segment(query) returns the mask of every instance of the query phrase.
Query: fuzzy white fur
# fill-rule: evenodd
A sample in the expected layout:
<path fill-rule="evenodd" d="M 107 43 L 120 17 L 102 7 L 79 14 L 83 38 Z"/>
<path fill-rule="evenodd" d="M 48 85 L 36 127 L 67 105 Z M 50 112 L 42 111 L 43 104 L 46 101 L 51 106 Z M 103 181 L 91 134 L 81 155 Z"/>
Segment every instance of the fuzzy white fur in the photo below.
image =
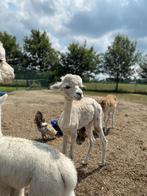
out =
<path fill-rule="evenodd" d="M 72 161 L 64 155 L 55 149 L 48 145 L 37 142 L 19 138 L 9 137 L 3 136 L 1 129 L 1 107 L 7 98 L 7 93 L 0 98 L 0 196 L 24 196 L 24 187 L 30 184 L 30 191 L 29 196 L 75 196 L 74 190 L 77 182 L 77 175 L 75 167 Z M 0 65 L 0 81 L 4 83 L 9 80 L 9 81 L 14 78 L 14 73 L 12 68 L 6 64 L 5 57 L 5 51 L 1 43 L 0 46 L 0 59 L 2 62 Z"/>
<path fill-rule="evenodd" d="M 82 81 L 81 77 L 77 75 L 68 74 L 61 78 L 61 82 L 56 83 L 49 88 L 53 89 L 56 88 L 60 88 L 64 93 L 65 100 L 64 101 L 64 111 L 61 115 L 59 119 L 59 125 L 62 130 L 64 134 L 63 139 L 63 147 L 62 151 L 65 155 L 67 152 L 67 143 L 69 142 L 71 143 L 70 150 L 70 156 L 73 160 L 74 155 L 74 151 L 77 135 L 77 130 L 83 127 L 87 128 L 86 129 L 89 140 L 89 145 L 87 153 L 83 161 L 82 162 L 83 164 L 87 164 L 93 144 L 94 144 L 95 139 L 94 139 L 92 127 L 94 126 L 94 127 L 97 131 L 99 133 L 102 149 L 101 165 L 104 165 L 106 161 L 106 149 L 107 141 L 104 135 L 102 127 L 102 109 L 100 105 L 94 99 L 86 97 L 83 97 L 83 93 L 80 87 L 82 87 Z"/>
<path fill-rule="evenodd" d="M 24 196 L 24 187 L 30 184 L 30 196 L 50 196 L 48 195 L 57 196 L 75 196 L 74 191 L 77 181 L 77 175 L 76 170 L 72 161 L 64 155 L 52 147 L 48 145 L 37 142 L 24 139 L 11 137 L 1 136 L 0 139 L 0 196 Z M 7 95 L 2 96 L 4 97 L 0 97 L 0 105 L 6 100 Z"/>
<path fill-rule="evenodd" d="M 6 62 L 5 51 L 5 50 L 2 43 L 0 41 L 0 83 L 9 83 L 13 80 L 15 76 L 14 73 L 14 69 Z"/>

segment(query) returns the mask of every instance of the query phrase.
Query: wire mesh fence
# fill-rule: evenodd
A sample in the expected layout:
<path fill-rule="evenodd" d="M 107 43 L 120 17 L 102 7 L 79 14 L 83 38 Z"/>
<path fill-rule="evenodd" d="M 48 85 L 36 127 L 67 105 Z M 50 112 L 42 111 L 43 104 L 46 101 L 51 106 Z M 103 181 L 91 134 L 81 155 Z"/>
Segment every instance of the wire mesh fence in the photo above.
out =
<path fill-rule="evenodd" d="M 11 91 L 25 89 L 23 90 L 48 89 L 50 85 L 49 80 L 41 79 L 20 79 L 15 79 L 12 84 L 6 85 L 1 85 L 0 87 L 0 91 Z M 137 83 L 119 83 L 118 88 L 118 92 L 121 93 L 132 93 L 147 94 L 147 84 Z M 91 82 L 87 83 L 84 83 L 85 89 L 83 90 L 88 91 L 107 92 L 115 92 L 115 90 L 116 84 L 112 82 Z"/>

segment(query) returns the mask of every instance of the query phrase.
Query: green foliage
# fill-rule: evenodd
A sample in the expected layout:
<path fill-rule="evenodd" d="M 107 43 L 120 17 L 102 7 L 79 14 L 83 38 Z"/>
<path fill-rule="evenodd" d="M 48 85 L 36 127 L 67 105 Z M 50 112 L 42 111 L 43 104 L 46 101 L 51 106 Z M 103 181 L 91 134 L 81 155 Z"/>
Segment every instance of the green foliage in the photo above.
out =
<path fill-rule="evenodd" d="M 6 57 L 7 61 L 10 65 L 16 69 L 19 69 L 19 66 L 22 59 L 22 52 L 20 47 L 19 44 L 16 43 L 16 39 L 15 37 L 11 35 L 6 32 L 0 32 L 0 40 L 3 44 L 4 47 L 6 51 Z"/>
<path fill-rule="evenodd" d="M 142 79 L 147 79 L 147 55 L 144 55 L 141 60 L 139 64 L 140 66 L 140 73 L 139 73 Z"/>
<path fill-rule="evenodd" d="M 47 72 L 42 72 L 36 71 L 38 72 L 31 70 L 33 71 L 26 70 L 23 70 L 15 72 L 16 76 L 15 78 L 18 79 L 25 79 L 23 80 L 27 79 L 25 80 L 33 79 L 31 80 L 35 79 L 38 80 L 36 79 L 41 79 L 48 80 L 49 78 L 49 73 Z"/>
<path fill-rule="evenodd" d="M 103 56 L 102 69 L 103 72 L 108 74 L 115 79 L 116 83 L 116 92 L 118 89 L 118 84 L 121 79 L 125 79 L 129 77 L 133 74 L 133 67 L 138 60 L 139 54 L 136 50 L 136 42 L 130 41 L 127 36 L 117 35 L 115 38 L 113 44 L 112 42 L 112 46 L 108 47 L 108 49 Z"/>
<path fill-rule="evenodd" d="M 34 30 L 34 28 L 31 32 L 31 33 L 30 37 L 25 37 L 24 42 L 24 59 L 23 64 L 25 67 L 26 65 L 28 69 L 32 70 L 47 71 L 59 61 L 58 57 L 58 53 L 53 49 L 50 41 L 48 36 L 46 32 L 41 32 L 38 30 Z"/>
<path fill-rule="evenodd" d="M 77 74 L 81 76 L 82 78 L 86 80 L 93 76 L 94 73 L 98 72 L 98 71 L 97 67 L 100 61 L 99 62 L 99 57 L 93 47 L 89 48 L 86 46 L 86 42 L 84 45 L 80 45 L 79 43 L 72 43 L 68 45 L 68 50 L 65 54 L 61 54 L 61 63 L 62 64 L 58 65 L 58 73 L 60 76 L 68 73 Z"/>

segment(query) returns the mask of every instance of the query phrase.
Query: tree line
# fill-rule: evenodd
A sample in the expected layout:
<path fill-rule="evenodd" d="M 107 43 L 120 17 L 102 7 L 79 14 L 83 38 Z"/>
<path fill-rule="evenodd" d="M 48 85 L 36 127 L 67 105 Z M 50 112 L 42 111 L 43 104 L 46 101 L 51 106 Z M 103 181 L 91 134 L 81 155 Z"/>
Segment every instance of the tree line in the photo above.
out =
<path fill-rule="evenodd" d="M 16 72 L 26 71 L 43 72 L 48 73 L 48 78 L 49 82 L 59 79 L 59 77 L 68 73 L 79 74 L 86 82 L 94 78 L 97 74 L 101 73 L 108 74 L 111 79 L 116 82 L 116 91 L 118 88 L 118 83 L 121 81 L 131 77 L 134 73 L 135 67 L 137 63 L 140 68 L 138 73 L 141 79 L 147 79 L 147 55 L 140 53 L 137 49 L 137 43 L 129 39 L 128 36 L 119 34 L 116 35 L 111 45 L 107 49 L 104 53 L 99 53 L 95 50 L 93 46 L 88 47 L 86 41 L 82 44 L 74 42 L 70 43 L 67 48 L 67 51 L 65 52 L 58 51 L 53 47 L 50 39 L 46 32 L 41 32 L 40 30 L 32 29 L 30 35 L 25 37 L 24 38 L 22 47 L 17 42 L 16 37 L 6 32 L 0 32 L 0 40 L 3 44 L 6 50 L 7 58 L 8 63 L 14 68 Z"/>

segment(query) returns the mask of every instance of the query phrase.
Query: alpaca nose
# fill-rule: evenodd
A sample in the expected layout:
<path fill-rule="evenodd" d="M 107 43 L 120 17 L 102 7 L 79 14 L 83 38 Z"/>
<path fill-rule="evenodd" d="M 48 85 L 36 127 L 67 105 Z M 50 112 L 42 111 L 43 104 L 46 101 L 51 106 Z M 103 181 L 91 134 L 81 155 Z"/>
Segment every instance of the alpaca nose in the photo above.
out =
<path fill-rule="evenodd" d="M 81 92 L 76 92 L 76 99 L 79 100 L 83 97 L 83 93 Z"/>
<path fill-rule="evenodd" d="M 80 98 L 82 95 L 82 93 L 78 92 L 76 93 Z"/>

